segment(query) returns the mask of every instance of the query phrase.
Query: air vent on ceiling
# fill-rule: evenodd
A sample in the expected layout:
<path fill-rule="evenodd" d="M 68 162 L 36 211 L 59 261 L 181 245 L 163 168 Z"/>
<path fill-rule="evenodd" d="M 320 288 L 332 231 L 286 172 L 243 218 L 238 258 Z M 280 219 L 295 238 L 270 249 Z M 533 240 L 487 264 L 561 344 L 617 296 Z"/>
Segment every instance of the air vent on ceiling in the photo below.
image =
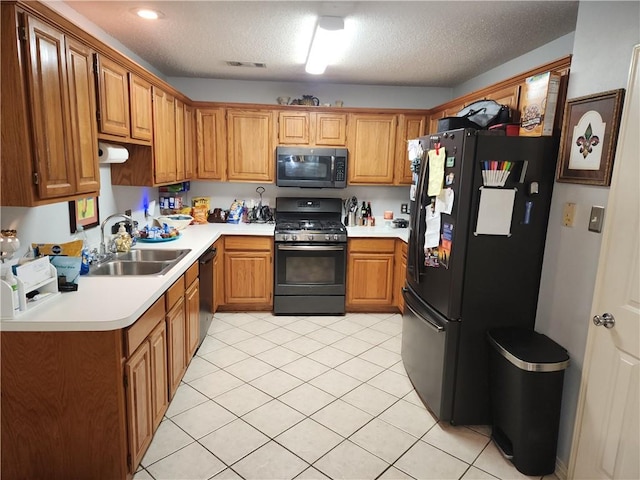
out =
<path fill-rule="evenodd" d="M 228 61 L 225 63 L 229 66 L 234 67 L 240 67 L 261 68 L 266 68 L 266 64 L 265 63 L 253 62 L 246 62 L 232 61 Z"/>

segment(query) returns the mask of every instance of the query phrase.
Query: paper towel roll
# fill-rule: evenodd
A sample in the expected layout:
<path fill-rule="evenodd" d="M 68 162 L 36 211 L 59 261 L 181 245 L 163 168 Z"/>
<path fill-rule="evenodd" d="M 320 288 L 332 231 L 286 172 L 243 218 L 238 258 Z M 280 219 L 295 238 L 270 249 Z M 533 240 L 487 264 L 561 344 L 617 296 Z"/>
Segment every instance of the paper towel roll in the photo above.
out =
<path fill-rule="evenodd" d="M 99 163 L 122 163 L 126 161 L 129 157 L 129 153 L 127 149 L 119 145 L 111 144 L 103 142 L 99 142 L 98 145 L 99 152 L 98 153 Z"/>

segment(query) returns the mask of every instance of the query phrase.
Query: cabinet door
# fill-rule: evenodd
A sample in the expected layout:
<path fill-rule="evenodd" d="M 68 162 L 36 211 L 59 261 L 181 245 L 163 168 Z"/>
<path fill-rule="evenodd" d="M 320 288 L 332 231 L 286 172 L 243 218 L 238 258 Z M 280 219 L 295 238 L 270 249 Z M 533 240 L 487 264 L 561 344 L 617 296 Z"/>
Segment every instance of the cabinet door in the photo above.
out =
<path fill-rule="evenodd" d="M 73 162 L 70 140 L 69 107 L 67 85 L 66 55 L 64 49 L 64 34 L 35 18 L 26 15 L 25 19 L 28 36 L 28 83 L 35 154 L 39 197 L 43 199 L 75 194 Z"/>
<path fill-rule="evenodd" d="M 395 185 L 405 184 L 409 185 L 412 181 L 412 174 L 408 155 L 407 144 L 408 140 L 417 138 L 425 134 L 426 120 L 426 116 L 420 115 L 400 115 L 398 125 L 396 149 L 396 165 L 394 181 Z"/>
<path fill-rule="evenodd" d="M 269 110 L 256 110 L 228 109 L 227 114 L 228 154 L 227 160 L 228 164 L 227 173 L 229 181 L 268 182 L 274 182 L 274 137 L 274 112 Z"/>
<path fill-rule="evenodd" d="M 225 111 L 221 108 L 204 109 L 198 108 L 196 112 L 197 123 L 196 124 L 197 146 L 197 179 L 225 180 L 226 149 Z"/>
<path fill-rule="evenodd" d="M 501 105 L 505 105 L 509 106 L 512 110 L 512 112 L 517 112 L 520 92 L 520 85 L 506 87 L 486 95 L 486 99 L 494 100 Z"/>
<path fill-rule="evenodd" d="M 130 109 L 131 137 L 138 140 L 151 142 L 153 135 L 152 96 L 152 88 L 150 83 L 131 73 L 130 72 L 129 77 Z"/>
<path fill-rule="evenodd" d="M 347 114 L 325 113 L 320 112 L 314 115 L 312 128 L 315 132 L 314 139 L 314 145 L 342 146 L 346 146 L 346 132 Z"/>
<path fill-rule="evenodd" d="M 397 305 L 401 313 L 404 313 L 404 299 L 401 291 L 405 283 L 406 274 L 407 252 L 407 243 L 401 240 L 396 240 L 395 259 L 397 268 L 394 274 L 394 290 L 393 294 L 394 298 L 394 304 Z"/>
<path fill-rule="evenodd" d="M 279 112 L 278 125 L 278 143 L 284 145 L 290 144 L 307 145 L 310 143 L 310 114 L 307 112 L 284 112 Z"/>
<path fill-rule="evenodd" d="M 153 425 L 153 431 L 157 428 L 161 421 L 165 413 L 168 406 L 167 343 L 166 326 L 164 321 L 161 321 L 155 328 L 149 336 L 151 375 L 151 398 Z"/>
<path fill-rule="evenodd" d="M 186 311 L 186 365 L 188 365 L 197 348 L 200 334 L 199 328 L 200 300 L 199 280 L 197 278 L 187 289 L 185 293 Z"/>
<path fill-rule="evenodd" d="M 217 311 L 220 305 L 225 305 L 225 290 L 224 283 L 225 279 L 223 255 L 224 255 L 223 248 L 223 242 L 218 240 L 215 244 L 217 251 L 217 255 L 214 261 L 214 285 L 213 314 Z"/>
<path fill-rule="evenodd" d="M 125 137 L 130 136 L 130 118 L 129 103 L 128 74 L 127 70 L 118 64 L 103 56 L 98 56 L 98 72 L 99 100 L 99 129 L 102 133 Z"/>
<path fill-rule="evenodd" d="M 100 191 L 100 177 L 97 150 L 97 127 L 95 119 L 96 104 L 95 88 L 93 72 L 93 51 L 85 45 L 67 37 L 66 42 L 68 87 L 70 102 L 70 118 L 72 153 L 74 164 L 76 193 L 91 193 Z"/>
<path fill-rule="evenodd" d="M 125 363 L 127 415 L 129 442 L 129 450 L 131 458 L 131 470 L 135 471 L 151 441 L 153 433 L 153 417 L 151 375 L 151 363 L 149 342 L 145 341 Z"/>
<path fill-rule="evenodd" d="M 195 119 L 195 110 L 192 106 L 185 104 L 184 107 L 184 139 L 185 143 L 184 154 L 185 171 L 184 175 L 186 180 L 191 180 L 196 178 L 196 142 Z"/>
<path fill-rule="evenodd" d="M 180 297 L 175 304 L 167 314 L 166 320 L 167 328 L 169 388 L 169 399 L 173 397 L 186 370 L 186 328 L 185 305 L 184 297 Z"/>
<path fill-rule="evenodd" d="M 350 157 L 348 175 L 350 184 L 392 184 L 393 180 L 396 127 L 397 120 L 395 115 L 381 114 L 366 115 L 360 114 L 350 114 L 348 120 L 348 146 Z"/>
<path fill-rule="evenodd" d="M 347 294 L 346 302 L 348 306 L 391 306 L 393 302 L 393 292 L 394 254 L 349 253 L 348 259 Z"/>
<path fill-rule="evenodd" d="M 271 303 L 273 287 L 273 279 L 272 260 L 270 252 L 248 252 L 226 251 L 225 256 L 225 263 L 224 267 L 225 275 L 225 305 L 242 304 L 259 304 L 266 305 Z"/>
<path fill-rule="evenodd" d="M 153 99 L 154 135 L 153 147 L 154 155 L 154 165 L 155 169 L 154 176 L 156 183 L 168 183 L 176 181 L 176 161 L 175 126 L 174 97 L 153 86 Z"/>
<path fill-rule="evenodd" d="M 179 182 L 183 181 L 185 178 L 185 130 L 184 107 L 184 103 L 176 98 L 175 100 L 175 108 L 174 113 L 175 117 L 174 121 L 175 127 L 175 160 L 176 176 L 175 180 Z"/>

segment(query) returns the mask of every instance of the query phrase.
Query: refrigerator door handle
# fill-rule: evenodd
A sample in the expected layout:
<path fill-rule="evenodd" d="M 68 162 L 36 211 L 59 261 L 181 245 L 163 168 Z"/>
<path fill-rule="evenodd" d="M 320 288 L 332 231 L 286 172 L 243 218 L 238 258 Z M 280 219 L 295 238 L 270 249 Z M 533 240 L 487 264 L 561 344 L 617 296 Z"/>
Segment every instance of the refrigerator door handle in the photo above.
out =
<path fill-rule="evenodd" d="M 428 170 L 428 148 L 423 154 L 421 162 L 421 169 L 417 187 L 417 191 L 416 212 L 411 216 L 412 223 L 411 227 L 414 233 L 415 231 L 413 276 L 416 283 L 420 283 L 420 260 L 424 253 L 420 251 L 421 242 L 419 240 L 421 223 L 424 222 L 423 217 L 424 208 L 423 204 L 424 198 L 423 187 L 424 183 L 424 179 Z"/>
<path fill-rule="evenodd" d="M 442 325 L 437 324 L 416 311 L 411 305 L 410 303 L 405 301 L 405 306 L 418 318 L 424 320 L 425 324 L 438 333 L 445 333 L 445 329 Z"/>

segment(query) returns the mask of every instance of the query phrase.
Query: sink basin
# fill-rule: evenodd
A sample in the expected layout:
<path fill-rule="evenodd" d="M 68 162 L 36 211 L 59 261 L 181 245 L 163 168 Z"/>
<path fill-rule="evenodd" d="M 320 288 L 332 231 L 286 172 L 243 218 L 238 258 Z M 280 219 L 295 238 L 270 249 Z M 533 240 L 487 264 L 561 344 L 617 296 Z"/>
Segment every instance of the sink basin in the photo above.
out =
<path fill-rule="evenodd" d="M 153 249 L 136 249 L 126 253 L 117 254 L 114 258 L 90 267 L 89 275 L 94 276 L 139 276 L 152 275 L 159 276 L 164 274 L 168 271 L 192 250 L 188 249 L 173 250 Z"/>
<path fill-rule="evenodd" d="M 151 275 L 162 275 L 172 267 L 177 262 L 171 261 L 162 262 L 154 261 L 129 261 L 114 260 L 98 265 L 94 268 L 91 268 L 89 274 L 94 275 L 128 276 Z"/>
<path fill-rule="evenodd" d="M 186 254 L 190 252 L 190 249 L 167 250 L 163 249 L 135 249 L 126 253 L 122 253 L 117 255 L 114 260 L 145 262 L 150 261 L 172 261 L 182 259 Z"/>

